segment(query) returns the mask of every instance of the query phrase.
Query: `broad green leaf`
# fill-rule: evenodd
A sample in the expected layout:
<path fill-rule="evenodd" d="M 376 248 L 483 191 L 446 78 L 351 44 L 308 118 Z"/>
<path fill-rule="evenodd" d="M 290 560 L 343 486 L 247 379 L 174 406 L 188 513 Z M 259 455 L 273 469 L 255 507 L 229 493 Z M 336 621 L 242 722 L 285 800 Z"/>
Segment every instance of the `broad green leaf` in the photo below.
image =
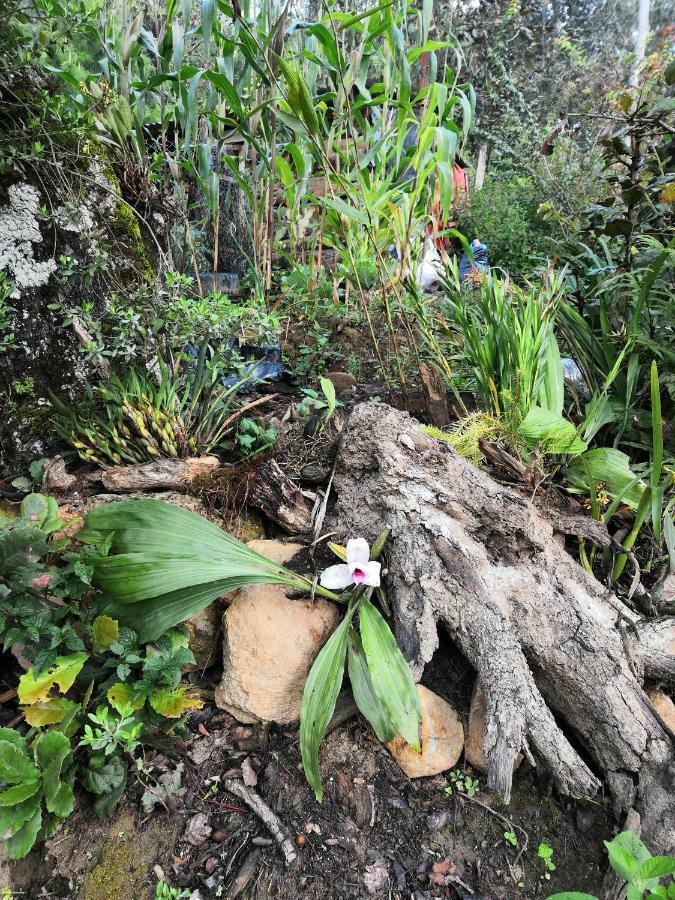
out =
<path fill-rule="evenodd" d="M 589 480 L 597 484 L 604 484 L 608 493 L 613 497 L 622 491 L 636 479 L 636 474 L 630 469 L 630 458 L 624 453 L 614 448 L 602 447 L 586 451 L 573 459 L 566 469 L 567 480 L 574 486 L 587 492 Z M 632 508 L 636 508 L 645 489 L 645 482 L 639 481 L 624 495 L 623 502 Z"/>
<path fill-rule="evenodd" d="M 581 440 L 575 426 L 561 415 L 544 408 L 534 405 L 530 409 L 518 428 L 518 432 L 523 436 L 530 446 L 540 444 L 543 452 L 553 454 L 579 454 L 587 449 L 587 445 Z"/>
<path fill-rule="evenodd" d="M 389 720 L 387 712 L 380 703 L 373 689 L 366 658 L 360 637 L 354 630 L 350 628 L 347 656 L 348 672 L 354 698 L 358 708 L 371 725 L 378 739 L 383 742 L 388 742 L 394 738 L 396 731 Z"/>
<path fill-rule="evenodd" d="M 189 692 L 186 686 L 182 685 L 173 690 L 168 689 L 152 691 L 147 698 L 150 705 L 157 713 L 167 718 L 178 718 L 187 711 L 202 708 L 203 704 L 200 698 Z"/>
<path fill-rule="evenodd" d="M 18 693 L 19 702 L 24 705 L 34 703 L 46 699 L 54 685 L 58 685 L 61 692 L 65 693 L 72 685 L 88 657 L 87 653 L 77 653 L 62 657 L 57 657 L 55 664 L 36 678 L 31 667 L 19 680 Z"/>
<path fill-rule="evenodd" d="M 27 821 L 11 836 L 7 842 L 7 854 L 9 858 L 14 860 L 24 858 L 34 845 L 36 839 L 42 823 L 42 814 L 39 806 L 28 821 Z"/>
<path fill-rule="evenodd" d="M 634 856 L 627 850 L 613 842 L 605 842 L 609 858 L 610 863 L 615 871 L 626 881 L 631 881 L 640 874 L 640 866 Z"/>
<path fill-rule="evenodd" d="M 669 875 L 675 874 L 675 858 L 667 856 L 654 856 L 644 861 L 641 866 L 640 871 L 640 876 L 646 879 L 659 878 Z"/>
<path fill-rule="evenodd" d="M 14 744 L 4 740 L 0 740 L 0 782 L 9 785 L 19 784 L 25 781 L 32 781 L 39 778 L 39 773 L 32 761 Z"/>
<path fill-rule="evenodd" d="M 549 896 L 546 900 L 599 900 L 594 895 L 578 892 L 561 892 Z"/>
<path fill-rule="evenodd" d="M 93 648 L 95 653 L 101 653 L 107 650 L 118 641 L 119 633 L 119 625 L 117 621 L 106 615 L 100 615 L 94 621 L 92 627 L 92 638 Z"/>
<path fill-rule="evenodd" d="M 300 748 L 305 775 L 319 802 L 324 798 L 319 767 L 319 748 L 327 726 L 333 713 L 343 679 L 348 634 L 353 614 L 351 609 L 319 653 L 311 669 L 304 688 L 300 719 Z"/>
<path fill-rule="evenodd" d="M 373 689 L 383 708 L 387 710 L 390 722 L 395 730 L 405 741 L 416 749 L 420 749 L 419 727 L 421 720 L 421 710 L 419 697 L 409 666 L 397 645 L 394 636 L 382 615 L 370 601 L 366 599 L 360 604 L 360 624 L 361 638 L 367 661 Z"/>
<path fill-rule="evenodd" d="M 16 833 L 21 827 L 33 817 L 36 811 L 40 809 L 41 803 L 41 793 L 36 793 L 11 808 L 9 826 L 12 834 Z"/>
<path fill-rule="evenodd" d="M 0 793 L 0 806 L 7 807 L 13 806 L 31 797 L 40 790 L 41 784 L 40 780 L 33 780 L 20 783 Z"/>
<path fill-rule="evenodd" d="M 64 763 L 71 755 L 70 741 L 64 734 L 58 731 L 51 731 L 41 735 L 37 740 L 35 746 L 35 755 L 36 761 L 42 772 L 44 793 L 47 810 L 62 818 L 67 817 L 72 812 L 73 804 L 73 797 L 72 788 L 61 781 L 61 774 Z"/>
<path fill-rule="evenodd" d="M 23 754 L 28 757 L 30 756 L 27 744 L 25 738 L 18 732 L 12 729 L 4 727 L 0 727 L 0 741 L 5 741 L 10 743 L 17 747 Z"/>
<path fill-rule="evenodd" d="M 68 714 L 73 714 L 80 708 L 79 704 L 66 698 L 49 698 L 45 700 L 23 707 L 22 709 L 26 722 L 33 727 L 39 728 L 47 725 L 58 724 L 62 722 Z"/>
<path fill-rule="evenodd" d="M 124 683 L 118 683 L 111 686 L 107 692 L 107 698 L 109 703 L 116 711 L 121 713 L 126 708 L 130 707 L 135 710 L 142 708 L 145 702 L 145 697 L 138 699 L 133 688 L 129 685 Z"/>

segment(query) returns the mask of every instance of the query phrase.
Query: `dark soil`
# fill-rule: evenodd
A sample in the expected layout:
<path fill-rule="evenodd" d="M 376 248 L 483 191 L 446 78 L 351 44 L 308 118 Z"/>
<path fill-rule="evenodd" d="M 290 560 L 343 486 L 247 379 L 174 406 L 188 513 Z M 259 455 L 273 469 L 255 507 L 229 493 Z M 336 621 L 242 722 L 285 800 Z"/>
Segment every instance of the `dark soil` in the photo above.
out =
<path fill-rule="evenodd" d="M 611 824 L 602 805 L 561 800 L 552 794 L 543 776 L 523 763 L 515 776 L 512 800 L 508 808 L 481 787 L 474 799 L 445 795 L 446 776 L 410 781 L 360 718 L 334 730 L 323 743 L 321 765 L 326 795 L 323 804 L 318 804 L 303 778 L 297 732 L 244 727 L 211 705 L 191 718 L 191 735 L 166 754 L 147 755 L 144 768 L 131 785 L 124 804 L 102 823 L 94 818 L 84 797 L 75 815 L 48 843 L 49 855 L 37 851 L 10 870 L 9 883 L 21 897 L 79 898 L 83 900 L 145 900 L 153 897 L 158 876 L 203 898 L 221 897 L 341 900 L 374 896 L 420 900 L 439 897 L 484 898 L 544 897 L 561 890 L 599 891 L 606 858 L 601 840 L 611 837 Z M 296 841 L 299 860 L 289 869 L 261 821 L 219 785 L 222 777 L 241 777 L 243 767 L 258 774 L 255 789 L 278 815 Z M 425 674 L 424 683 L 451 701 L 466 722 L 473 672 L 445 639 Z M 141 811 L 141 794 L 182 762 L 182 789 L 148 814 Z M 197 838 L 198 847 L 184 839 L 186 827 L 198 814 L 204 814 L 210 833 Z M 536 854 L 541 841 L 552 846 L 555 869 L 547 881 L 544 863 Z M 512 847 L 503 836 L 514 830 L 519 844 Z"/>

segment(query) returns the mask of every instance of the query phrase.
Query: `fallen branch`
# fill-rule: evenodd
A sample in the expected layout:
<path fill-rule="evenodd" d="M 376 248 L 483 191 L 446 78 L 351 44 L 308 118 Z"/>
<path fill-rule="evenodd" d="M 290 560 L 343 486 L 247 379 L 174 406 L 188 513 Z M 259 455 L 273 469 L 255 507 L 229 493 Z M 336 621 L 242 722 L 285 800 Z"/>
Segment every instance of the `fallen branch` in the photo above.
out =
<path fill-rule="evenodd" d="M 290 866 L 298 859 L 294 844 L 289 834 L 277 816 L 257 794 L 236 779 L 226 779 L 223 783 L 224 789 L 240 798 L 260 819 L 268 829 L 285 856 L 286 866 Z"/>

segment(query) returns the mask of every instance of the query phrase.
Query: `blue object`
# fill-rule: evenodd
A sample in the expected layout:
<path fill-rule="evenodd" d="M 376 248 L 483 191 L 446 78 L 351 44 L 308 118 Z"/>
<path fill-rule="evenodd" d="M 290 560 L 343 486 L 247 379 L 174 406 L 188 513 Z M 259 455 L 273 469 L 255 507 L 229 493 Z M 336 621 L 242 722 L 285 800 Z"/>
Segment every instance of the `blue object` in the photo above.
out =
<path fill-rule="evenodd" d="M 488 247 L 475 238 L 470 245 L 473 257 L 465 250 L 460 259 L 459 268 L 460 282 L 465 282 L 473 272 L 489 272 L 489 266 L 487 253 Z"/>

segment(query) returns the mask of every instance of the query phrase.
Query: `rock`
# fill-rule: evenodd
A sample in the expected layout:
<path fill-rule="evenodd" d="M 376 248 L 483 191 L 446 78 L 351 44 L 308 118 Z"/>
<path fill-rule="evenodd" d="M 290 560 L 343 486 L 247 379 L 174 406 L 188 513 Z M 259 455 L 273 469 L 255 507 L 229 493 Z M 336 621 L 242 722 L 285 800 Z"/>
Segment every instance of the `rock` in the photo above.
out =
<path fill-rule="evenodd" d="M 300 472 L 300 479 L 304 482 L 312 484 L 320 484 L 326 482 L 330 475 L 331 467 L 327 465 L 323 465 L 315 462 L 311 462 L 304 466 Z"/>
<path fill-rule="evenodd" d="M 389 875 L 386 863 L 383 857 L 378 857 L 373 863 L 365 867 L 363 878 L 366 889 L 369 894 L 376 894 L 381 892 L 388 888 L 389 884 Z"/>
<path fill-rule="evenodd" d="M 466 760 L 473 768 L 482 773 L 487 773 L 487 761 L 485 756 L 484 747 L 486 735 L 486 708 L 485 697 L 477 679 L 472 690 L 470 705 L 469 719 L 464 751 Z M 514 772 L 522 761 L 522 754 L 518 754 L 514 762 Z"/>
<path fill-rule="evenodd" d="M 101 480 L 108 491 L 123 493 L 128 493 L 137 491 L 178 490 L 185 488 L 198 478 L 209 474 L 220 467 L 220 461 L 215 455 L 182 459 L 159 459 L 151 462 L 121 467 L 115 467 L 102 471 Z"/>
<path fill-rule="evenodd" d="M 448 807 L 432 812 L 427 816 L 426 821 L 427 829 L 433 832 L 440 831 L 447 826 L 453 821 L 453 816 L 454 810 Z"/>
<path fill-rule="evenodd" d="M 461 756 L 464 743 L 464 732 L 455 710 L 444 700 L 422 685 L 417 685 L 422 711 L 421 738 L 421 753 L 417 752 L 399 736 L 386 745 L 393 757 L 408 777 L 412 778 L 437 775 L 453 767 Z"/>
<path fill-rule="evenodd" d="M 335 371 L 337 372 L 329 372 L 326 377 L 333 383 L 336 393 L 338 396 L 352 389 L 357 384 L 357 380 L 355 376 L 349 373 Z"/>
<path fill-rule="evenodd" d="M 184 831 L 183 838 L 195 847 L 199 847 L 203 845 L 212 833 L 212 829 L 208 822 L 208 817 L 203 813 L 198 813 L 189 820 Z"/>
<path fill-rule="evenodd" d="M 215 693 L 215 703 L 245 724 L 268 720 L 287 725 L 298 721 L 305 681 L 318 652 L 339 622 L 339 610 L 333 603 L 317 598 L 313 600 L 289 600 L 282 585 L 248 585 L 239 591 L 223 616 L 223 678 Z M 303 545 L 274 541 L 252 541 L 249 546 L 277 563 L 285 564 L 301 549 Z"/>
<path fill-rule="evenodd" d="M 669 695 L 655 688 L 646 691 L 648 697 L 655 711 L 659 717 L 670 730 L 671 732 L 675 732 L 675 704 Z"/>
<path fill-rule="evenodd" d="M 183 672 L 198 671 L 203 671 L 216 663 L 221 621 L 221 614 L 216 601 L 186 621 L 189 632 L 189 648 L 195 657 L 195 664 L 187 664 L 182 667 Z"/>
<path fill-rule="evenodd" d="M 43 485 L 49 494 L 58 494 L 67 492 L 77 480 L 75 476 L 68 473 L 63 458 L 58 455 L 45 462 L 43 473 Z"/>

